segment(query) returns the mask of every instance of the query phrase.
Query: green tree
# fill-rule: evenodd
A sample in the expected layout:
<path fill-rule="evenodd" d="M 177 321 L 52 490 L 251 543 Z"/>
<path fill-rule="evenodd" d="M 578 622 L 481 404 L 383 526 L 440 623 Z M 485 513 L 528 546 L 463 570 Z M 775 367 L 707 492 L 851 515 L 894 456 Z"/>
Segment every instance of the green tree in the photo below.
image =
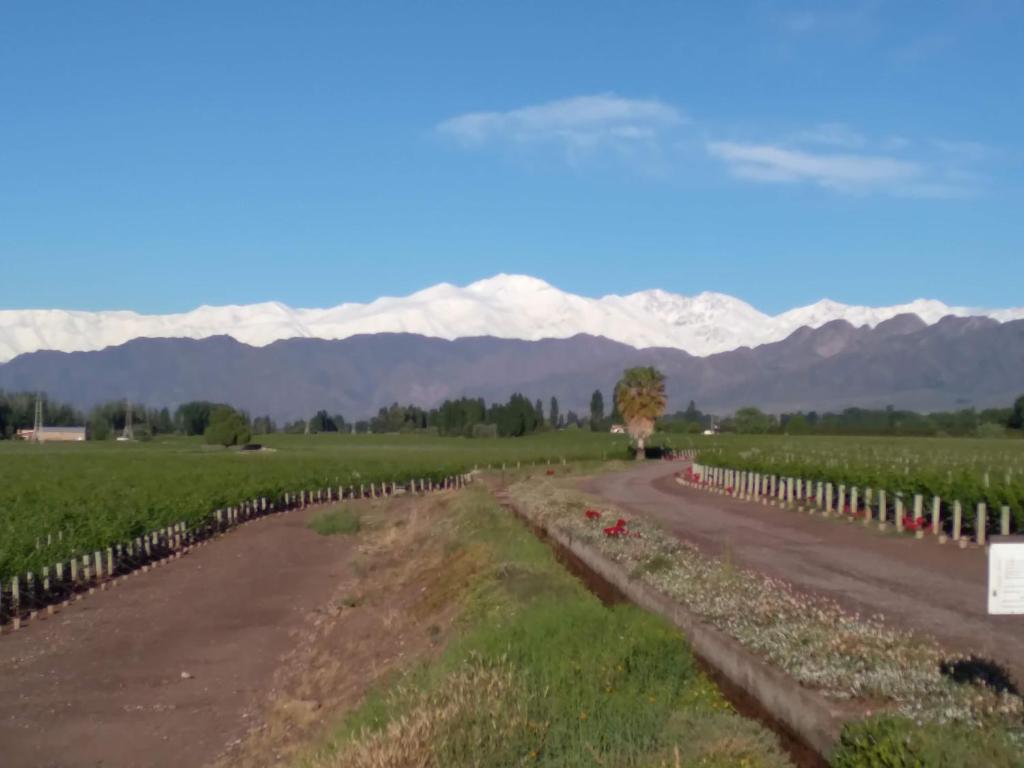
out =
<path fill-rule="evenodd" d="M 101 413 L 94 412 L 90 417 L 87 424 L 87 436 L 89 440 L 100 441 L 106 440 L 110 438 L 112 433 L 111 424 L 109 420 Z"/>
<path fill-rule="evenodd" d="M 446 435 L 459 435 L 470 436 L 475 434 L 474 427 L 486 421 L 487 411 L 483 398 L 473 399 L 464 397 L 457 400 L 445 400 L 435 414 L 433 425 L 438 427 L 440 433 Z"/>
<path fill-rule="evenodd" d="M 552 428 L 556 429 L 560 426 L 559 422 L 560 416 L 559 404 L 556 396 L 552 396 L 550 402 L 548 420 Z"/>
<path fill-rule="evenodd" d="M 11 426 L 12 422 L 12 410 L 6 399 L 2 397 L 2 393 L 0 393 L 0 439 L 8 438 L 13 430 Z"/>
<path fill-rule="evenodd" d="M 256 417 L 253 421 L 253 434 L 269 434 L 277 432 L 277 426 L 273 419 L 268 415 Z"/>
<path fill-rule="evenodd" d="M 390 407 L 379 409 L 377 416 L 370 420 L 370 431 L 376 433 L 408 432 L 427 428 L 428 416 L 427 412 L 414 405 L 402 406 L 394 402 Z"/>
<path fill-rule="evenodd" d="M 506 404 L 493 404 L 488 411 L 488 423 L 496 424 L 499 436 L 506 437 L 515 437 L 533 433 L 543 424 L 537 413 L 537 407 L 540 403 L 533 404 L 523 395 L 519 393 L 514 393 Z"/>
<path fill-rule="evenodd" d="M 768 432 L 773 425 L 772 417 L 764 413 L 759 409 L 753 406 L 749 406 L 739 409 L 735 414 L 733 419 L 735 431 L 739 433 L 754 434 L 760 434 Z"/>
<path fill-rule="evenodd" d="M 251 429 L 245 416 L 229 406 L 216 406 L 210 414 L 209 422 L 204 432 L 205 441 L 209 444 L 228 446 L 244 444 L 250 441 L 251 435 Z"/>
<path fill-rule="evenodd" d="M 330 416 L 326 410 L 320 410 L 310 419 L 309 426 L 310 433 L 331 432 L 338 432 L 338 427 L 334 419 Z"/>
<path fill-rule="evenodd" d="M 667 400 L 665 392 L 665 379 L 663 374 L 653 367 L 636 367 L 625 370 L 622 379 L 616 384 L 614 396 L 616 407 L 625 420 L 627 429 L 636 444 L 636 456 L 638 460 L 645 458 L 645 440 L 653 433 L 656 420 L 664 413 Z"/>
<path fill-rule="evenodd" d="M 599 430 L 602 426 L 605 416 L 605 409 L 603 396 L 600 390 L 595 390 L 592 395 L 590 402 L 590 413 L 591 429 L 595 431 Z"/>
<path fill-rule="evenodd" d="M 811 431 L 806 418 L 802 413 L 790 414 L 784 423 L 784 433 L 791 435 L 796 435 L 807 434 Z"/>
<path fill-rule="evenodd" d="M 985 438 L 998 438 L 1006 436 L 1006 427 L 999 423 L 986 422 L 978 426 L 976 432 L 978 437 Z"/>
<path fill-rule="evenodd" d="M 182 432 L 187 435 L 203 435 L 210 422 L 212 411 L 217 408 L 226 406 L 206 401 L 190 401 L 178 407 L 175 413 L 175 421 Z"/>
<path fill-rule="evenodd" d="M 703 414 L 696 408 L 695 401 L 691 400 L 683 414 L 683 420 L 687 422 L 700 424 L 703 420 Z"/>
<path fill-rule="evenodd" d="M 1014 429 L 1024 429 L 1024 394 L 1015 400 L 1010 416 L 1007 422 L 1007 426 Z"/>
<path fill-rule="evenodd" d="M 152 426 L 155 433 L 162 434 L 169 434 L 174 432 L 175 428 L 173 420 L 168 409 L 165 407 L 159 410 L 155 410 L 147 411 L 147 420 Z"/>

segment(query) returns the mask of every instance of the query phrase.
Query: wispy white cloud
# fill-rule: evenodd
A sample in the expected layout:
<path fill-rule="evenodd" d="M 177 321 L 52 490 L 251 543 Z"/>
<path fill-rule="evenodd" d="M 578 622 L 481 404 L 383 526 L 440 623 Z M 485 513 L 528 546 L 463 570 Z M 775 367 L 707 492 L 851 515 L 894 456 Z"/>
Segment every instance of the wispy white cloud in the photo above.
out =
<path fill-rule="evenodd" d="M 798 3 L 790 10 L 771 14 L 772 20 L 790 35 L 807 39 L 815 39 L 824 34 L 835 35 L 853 35 L 861 37 L 873 33 L 878 25 L 877 14 L 879 7 L 878 0 L 855 0 L 857 1 L 831 5 L 822 3 Z"/>
<path fill-rule="evenodd" d="M 993 149 L 987 145 L 979 142 L 938 139 L 931 139 L 930 145 L 949 157 L 964 161 L 975 162 L 984 160 L 993 155 Z"/>
<path fill-rule="evenodd" d="M 850 148 L 862 147 L 866 142 L 865 137 L 844 123 L 836 122 L 829 122 L 819 124 L 811 128 L 799 132 L 793 137 L 796 141 L 800 142 Z"/>
<path fill-rule="evenodd" d="M 733 176 L 750 181 L 766 183 L 807 183 L 838 192 L 862 194 L 882 193 L 900 197 L 933 198 L 973 197 L 985 188 L 985 177 L 980 171 L 983 161 L 991 156 L 992 149 L 976 142 L 921 139 L 914 141 L 894 134 L 876 142 L 842 123 L 825 123 L 791 135 L 786 140 L 753 142 L 711 141 L 705 145 L 709 155 L 723 162 Z"/>
<path fill-rule="evenodd" d="M 876 139 L 844 122 L 821 122 L 779 137 L 750 140 L 726 140 L 706 126 L 699 131 L 684 130 L 689 119 L 677 106 L 657 99 L 630 99 L 610 93 L 566 98 L 502 111 L 467 112 L 437 123 L 435 131 L 467 148 L 504 148 L 549 147 L 573 165 L 609 157 L 635 171 L 661 176 L 679 173 L 697 151 L 723 164 L 731 175 L 741 180 L 770 184 L 808 184 L 843 194 L 884 194 L 896 197 L 939 198 L 965 197 L 978 194 L 986 186 L 981 164 L 992 152 L 987 146 L 967 141 L 953 141 L 888 134 Z"/>
<path fill-rule="evenodd" d="M 904 150 L 911 146 L 912 144 L 911 140 L 903 136 L 895 135 L 890 135 L 883 139 L 880 143 L 881 148 L 886 151 L 897 151 Z"/>
<path fill-rule="evenodd" d="M 614 94 L 600 94 L 574 97 L 527 106 L 507 111 L 471 112 L 447 119 L 435 126 L 438 132 L 467 146 L 478 146 L 502 143 L 518 145 L 539 144 L 554 144 L 575 155 L 605 146 L 629 149 L 629 145 L 652 144 L 688 120 L 677 107 L 661 101 L 623 98 Z"/>
<path fill-rule="evenodd" d="M 922 169 L 915 163 L 882 156 L 854 154 L 837 154 L 815 153 L 766 144 L 747 144 L 731 142 L 710 142 L 707 149 L 711 155 L 725 162 L 733 175 L 745 179 L 762 182 L 810 182 L 833 190 L 853 192 L 908 185 L 922 176 Z"/>

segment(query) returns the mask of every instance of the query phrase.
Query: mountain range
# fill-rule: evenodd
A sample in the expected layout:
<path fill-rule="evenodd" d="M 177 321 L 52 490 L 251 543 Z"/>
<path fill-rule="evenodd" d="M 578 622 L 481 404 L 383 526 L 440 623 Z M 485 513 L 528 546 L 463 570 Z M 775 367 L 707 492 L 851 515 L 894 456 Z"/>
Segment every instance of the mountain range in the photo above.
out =
<path fill-rule="evenodd" d="M 0 310 L 0 363 L 40 349 L 70 352 L 99 350 L 140 338 L 201 339 L 224 334 L 257 348 L 286 339 L 345 339 L 363 334 L 408 333 L 449 340 L 484 336 L 520 340 L 567 339 L 582 334 L 598 336 L 638 348 L 665 347 L 703 356 L 781 341 L 802 327 L 819 328 L 837 319 L 869 328 L 901 314 L 914 314 L 929 326 L 948 316 L 986 316 L 1002 322 L 1024 318 L 1024 308 L 988 310 L 948 306 L 939 301 L 922 299 L 904 305 L 884 307 L 850 306 L 827 300 L 772 316 L 726 294 L 706 292 L 690 297 L 659 290 L 591 298 L 568 293 L 530 276 L 502 274 L 461 287 L 443 283 L 401 298 L 383 297 L 366 304 L 346 303 L 327 309 L 296 309 L 274 302 L 241 306 L 203 307 L 182 314 L 146 315 L 128 311 Z"/>
<path fill-rule="evenodd" d="M 748 404 L 774 412 L 886 406 L 927 410 L 1008 405 L 1024 391 L 1024 319 L 1001 322 L 991 318 L 946 316 L 932 323 L 906 312 L 872 324 L 855 325 L 844 319 L 800 327 L 781 340 L 702 356 L 663 346 L 638 347 L 593 334 L 530 341 L 486 336 L 450 339 L 407 333 L 358 334 L 341 340 L 290 338 L 255 346 L 225 335 L 202 338 L 141 338 L 93 352 L 35 351 L 0 365 L 0 390 L 45 390 L 51 397 L 85 408 L 102 401 L 127 398 L 153 406 L 171 406 L 196 398 L 228 402 L 257 415 L 268 414 L 279 420 L 304 418 L 321 408 L 357 420 L 393 402 L 432 406 L 447 398 L 468 395 L 503 401 L 515 390 L 534 398 L 558 397 L 563 411 L 587 412 L 591 391 L 601 388 L 608 403 L 613 385 L 626 366 L 655 365 L 666 374 L 670 410 L 682 409 L 691 398 L 706 412 L 726 413 Z M 723 336 L 737 331 L 728 325 L 718 328 Z"/>

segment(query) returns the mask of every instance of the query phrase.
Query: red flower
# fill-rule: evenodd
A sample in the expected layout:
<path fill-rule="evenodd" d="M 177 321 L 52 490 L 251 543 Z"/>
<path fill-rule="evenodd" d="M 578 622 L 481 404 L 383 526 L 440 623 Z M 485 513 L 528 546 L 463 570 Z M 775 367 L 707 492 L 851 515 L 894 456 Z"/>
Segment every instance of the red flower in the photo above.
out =
<path fill-rule="evenodd" d="M 614 526 L 610 526 L 603 529 L 604 535 L 611 537 L 618 537 L 631 535 L 627 527 L 627 522 L 623 519 L 619 519 Z"/>
<path fill-rule="evenodd" d="M 906 530 L 915 531 L 926 529 L 927 525 L 924 517 L 914 518 L 905 515 L 903 519 L 903 525 Z"/>
<path fill-rule="evenodd" d="M 550 476 L 555 475 L 555 470 L 553 469 L 547 469 L 546 472 L 546 474 Z"/>
<path fill-rule="evenodd" d="M 585 512 L 585 516 L 590 520 L 596 520 L 600 518 L 602 514 L 598 511 L 593 509 L 587 509 Z"/>

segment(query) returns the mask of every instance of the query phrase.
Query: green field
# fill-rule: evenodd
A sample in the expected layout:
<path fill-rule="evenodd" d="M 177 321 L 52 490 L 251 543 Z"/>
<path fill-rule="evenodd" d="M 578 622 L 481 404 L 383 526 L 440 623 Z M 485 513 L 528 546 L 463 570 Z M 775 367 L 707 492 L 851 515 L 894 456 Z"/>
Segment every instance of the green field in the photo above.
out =
<path fill-rule="evenodd" d="M 0 579 L 30 571 L 176 522 L 196 522 L 214 510 L 259 495 L 274 497 L 286 491 L 417 478 L 439 478 L 488 464 L 609 458 L 626 455 L 627 438 L 575 430 L 511 439 L 471 439 L 405 435 L 268 435 L 261 439 L 271 451 L 247 453 L 203 445 L 200 438 L 171 438 L 143 443 L 108 442 L 40 445 L 9 441 L 0 442 Z"/>

